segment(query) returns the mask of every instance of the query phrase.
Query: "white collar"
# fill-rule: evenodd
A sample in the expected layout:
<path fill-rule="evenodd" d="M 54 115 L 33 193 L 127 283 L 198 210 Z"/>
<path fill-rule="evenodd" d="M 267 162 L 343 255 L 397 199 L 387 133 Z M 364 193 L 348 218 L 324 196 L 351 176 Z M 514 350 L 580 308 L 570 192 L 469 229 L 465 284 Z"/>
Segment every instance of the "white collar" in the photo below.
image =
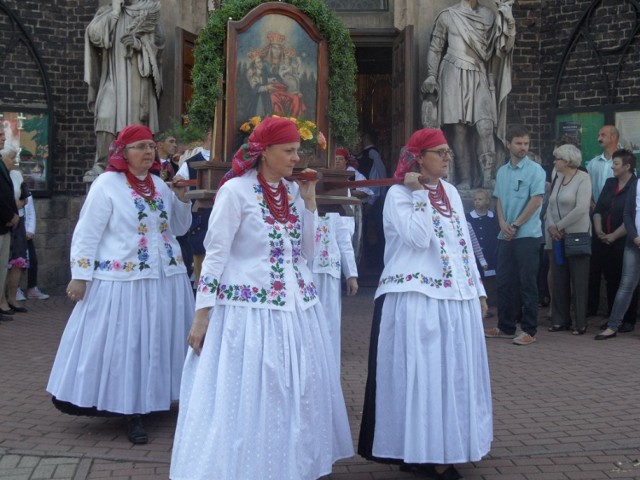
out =
<path fill-rule="evenodd" d="M 484 216 L 488 216 L 489 218 L 493 218 L 494 216 L 494 212 L 490 210 L 487 211 L 487 214 L 482 216 L 477 213 L 475 209 L 470 212 L 470 216 L 473 218 L 480 218 Z"/>

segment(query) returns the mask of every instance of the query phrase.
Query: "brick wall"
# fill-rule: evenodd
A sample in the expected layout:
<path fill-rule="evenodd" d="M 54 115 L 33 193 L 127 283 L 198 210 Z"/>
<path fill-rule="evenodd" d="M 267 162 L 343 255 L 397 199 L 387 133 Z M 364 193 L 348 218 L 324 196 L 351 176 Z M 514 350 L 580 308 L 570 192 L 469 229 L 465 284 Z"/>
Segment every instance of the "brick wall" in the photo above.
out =
<path fill-rule="evenodd" d="M 84 61 L 83 54 L 84 30 L 98 8 L 98 0 L 51 0 L 44 2 L 37 0 L 5 0 L 7 5 L 23 24 L 40 56 L 51 87 L 54 113 L 54 149 L 51 155 L 53 193 L 80 194 L 86 190 L 82 180 L 83 173 L 94 163 L 93 117 L 86 107 L 86 87 L 83 81 Z M 43 82 L 34 60 L 23 43 L 0 62 L 0 104 L 14 106 L 47 106 Z M 7 45 L 10 32 L 8 18 L 0 12 L 0 45 Z"/>
<path fill-rule="evenodd" d="M 603 0 L 596 5 L 589 22 L 583 23 L 593 39 L 597 54 L 584 38 L 578 41 L 571 52 L 560 82 L 557 94 L 557 105 L 553 105 L 556 78 L 562 57 L 573 37 L 574 31 L 593 4 L 592 0 L 520 0 L 513 6 L 519 32 L 514 53 L 513 88 L 509 103 L 508 122 L 527 124 L 532 129 L 533 135 L 532 141 L 534 150 L 541 153 L 544 159 L 550 161 L 554 136 L 554 120 L 555 108 L 571 110 L 589 108 L 627 108 L 634 103 L 640 107 L 640 34 L 633 38 L 624 56 L 621 50 L 625 39 L 629 39 L 637 14 L 630 1 Z M 621 63 L 621 68 L 616 82 L 616 71 Z"/>

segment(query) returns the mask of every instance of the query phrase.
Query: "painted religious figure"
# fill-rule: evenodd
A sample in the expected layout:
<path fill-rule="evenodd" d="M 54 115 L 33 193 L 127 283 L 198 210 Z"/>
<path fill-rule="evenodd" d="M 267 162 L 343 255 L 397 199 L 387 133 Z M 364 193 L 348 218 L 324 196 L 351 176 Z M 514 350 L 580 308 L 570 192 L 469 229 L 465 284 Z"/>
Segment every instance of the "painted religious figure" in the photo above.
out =
<path fill-rule="evenodd" d="M 238 36 L 237 80 L 238 98 L 243 101 L 237 105 L 237 121 L 241 123 L 254 116 L 264 117 L 274 114 L 283 116 L 314 120 L 316 116 L 315 109 L 316 102 L 318 47 L 295 21 L 283 15 L 268 15 L 259 20 L 246 32 Z"/>
<path fill-rule="evenodd" d="M 158 102 L 162 89 L 162 71 L 161 58 L 165 41 L 160 14 L 160 2 L 153 0 L 112 0 L 110 5 L 101 7 L 86 29 L 85 38 L 85 81 L 88 85 L 88 107 L 94 114 L 97 143 L 96 164 L 92 170 L 98 170 L 105 165 L 109 146 L 119 131 L 128 124 L 145 124 L 155 133 L 158 129 Z"/>
<path fill-rule="evenodd" d="M 428 74 L 420 89 L 423 95 L 423 123 L 425 127 L 442 127 L 450 138 L 456 157 L 455 183 L 462 189 L 481 186 L 490 187 L 495 174 L 496 152 L 496 138 L 504 139 L 506 125 L 506 98 L 511 89 L 511 59 L 515 36 L 515 21 L 512 14 L 513 0 L 494 0 L 498 13 L 474 0 L 460 0 L 458 4 L 442 10 L 436 17 L 427 59 Z"/>

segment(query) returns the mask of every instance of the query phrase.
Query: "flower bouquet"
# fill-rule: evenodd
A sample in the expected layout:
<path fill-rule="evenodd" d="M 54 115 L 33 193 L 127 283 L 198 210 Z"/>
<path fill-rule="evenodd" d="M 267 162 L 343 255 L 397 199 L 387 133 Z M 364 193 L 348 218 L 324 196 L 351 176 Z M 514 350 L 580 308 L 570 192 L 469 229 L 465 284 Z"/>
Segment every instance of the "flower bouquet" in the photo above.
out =
<path fill-rule="evenodd" d="M 314 149 L 319 145 L 324 151 L 327 147 L 327 142 L 324 134 L 320 131 L 315 123 L 311 121 L 298 119 L 294 117 L 282 117 L 278 115 L 272 115 L 272 117 L 282 118 L 286 118 L 295 123 L 301 138 L 301 149 Z M 256 127 L 260 124 L 264 117 L 254 116 L 240 126 L 240 131 L 247 135 L 250 135 Z"/>

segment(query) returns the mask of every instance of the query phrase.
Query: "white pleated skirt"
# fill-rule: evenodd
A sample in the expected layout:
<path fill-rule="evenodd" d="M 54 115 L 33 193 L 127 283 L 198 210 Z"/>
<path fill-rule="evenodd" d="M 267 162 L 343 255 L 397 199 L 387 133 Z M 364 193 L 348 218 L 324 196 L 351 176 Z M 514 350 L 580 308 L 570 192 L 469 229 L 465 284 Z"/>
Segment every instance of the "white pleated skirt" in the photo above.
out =
<path fill-rule="evenodd" d="M 197 479 L 240 480 L 298 480 L 315 479 L 330 473 L 336 460 L 354 455 L 346 409 L 322 308 L 318 304 L 304 311 L 298 307 L 292 312 L 237 306 L 217 306 L 211 309 L 209 325 L 201 355 L 197 357 L 190 348 L 184 367 L 179 415 L 172 455 L 170 475 L 173 480 Z"/>
<path fill-rule="evenodd" d="M 95 408 L 100 411 L 124 414 L 140 414 L 168 410 L 172 401 L 178 400 L 182 369 L 187 350 L 186 340 L 192 321 L 195 308 L 192 289 L 185 273 L 166 277 L 161 272 L 161 278 L 130 281 L 108 281 L 96 279 L 88 282 L 84 300 L 77 303 L 64 330 L 46 390 L 58 399 L 82 408 Z"/>
<path fill-rule="evenodd" d="M 386 294 L 382 309 L 376 356 L 375 421 L 372 456 L 383 459 L 395 459 L 410 463 L 456 464 L 479 460 L 489 452 L 493 436 L 490 380 L 480 305 L 478 301 L 437 300 L 416 292 Z"/>
<path fill-rule="evenodd" d="M 318 292 L 318 295 L 324 311 L 326 319 L 334 355 L 339 369 L 341 364 L 341 297 L 342 293 L 341 286 L 341 280 L 327 273 L 313 273 L 313 280 Z"/>

